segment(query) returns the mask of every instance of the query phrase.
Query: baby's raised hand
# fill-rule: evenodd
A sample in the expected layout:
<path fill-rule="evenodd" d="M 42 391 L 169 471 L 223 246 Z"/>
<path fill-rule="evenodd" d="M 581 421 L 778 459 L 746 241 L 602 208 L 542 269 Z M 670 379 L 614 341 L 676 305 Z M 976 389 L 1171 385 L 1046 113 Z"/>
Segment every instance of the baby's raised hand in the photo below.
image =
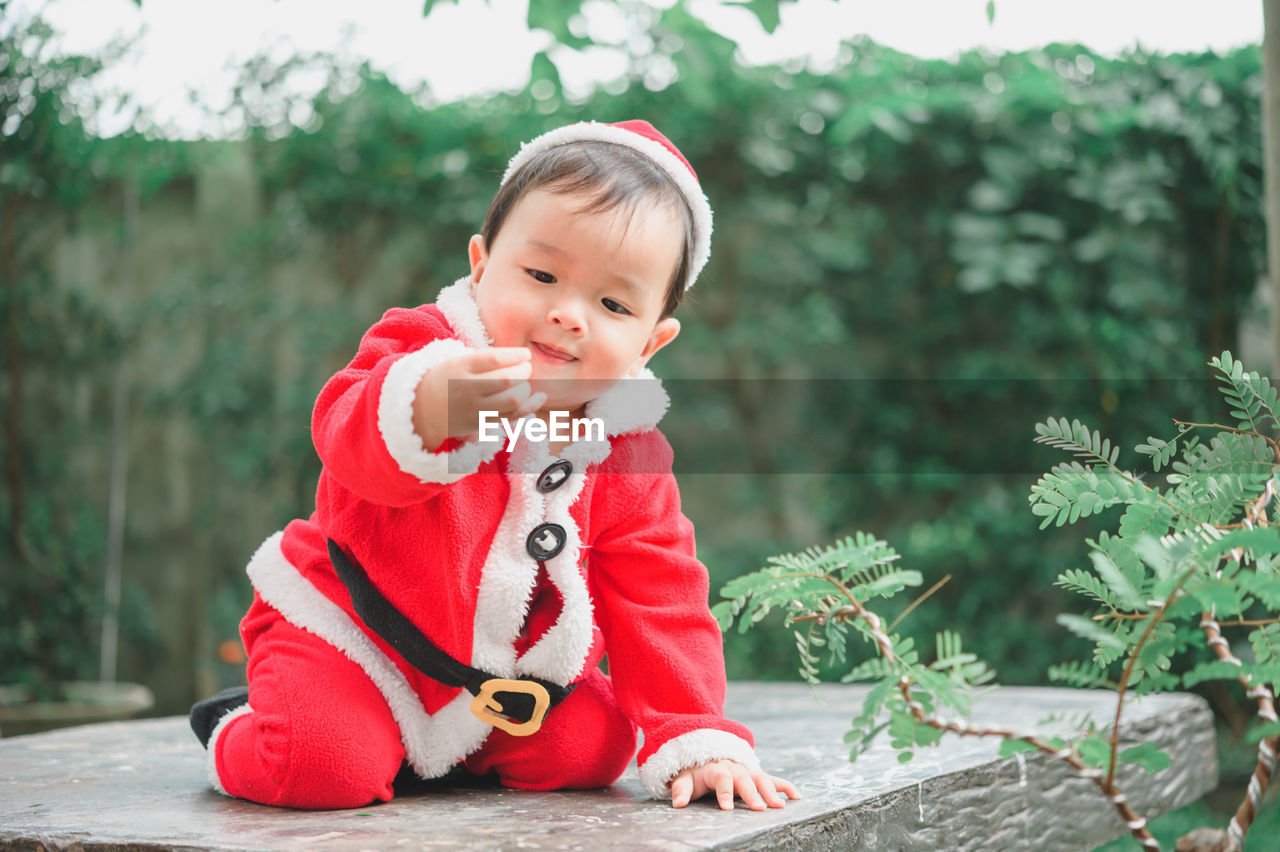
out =
<path fill-rule="evenodd" d="M 735 793 L 753 810 L 761 811 L 766 807 L 783 808 L 786 801 L 778 794 L 783 793 L 790 799 L 800 798 L 798 792 L 790 782 L 767 774 L 761 771 L 753 773 L 741 764 L 730 760 L 719 760 L 679 772 L 671 783 L 672 805 L 678 809 L 710 792 L 715 792 L 720 808 L 726 810 L 732 810 Z"/>
<path fill-rule="evenodd" d="M 471 351 L 435 366 L 424 374 L 416 389 L 413 418 L 414 428 L 428 450 L 435 450 L 448 438 L 465 436 L 478 431 L 478 412 L 495 410 L 499 416 L 513 420 L 538 411 L 546 401 L 546 393 L 534 393 L 528 381 L 532 368 L 529 349 L 520 347 L 495 347 Z"/>

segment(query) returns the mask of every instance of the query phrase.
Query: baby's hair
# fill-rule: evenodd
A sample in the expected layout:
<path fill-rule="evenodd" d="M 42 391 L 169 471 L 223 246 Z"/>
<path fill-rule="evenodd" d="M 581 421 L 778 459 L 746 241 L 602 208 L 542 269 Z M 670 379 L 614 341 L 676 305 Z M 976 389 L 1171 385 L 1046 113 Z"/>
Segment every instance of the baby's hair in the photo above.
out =
<path fill-rule="evenodd" d="M 535 156 L 517 170 L 499 189 L 490 206 L 482 230 L 486 248 L 491 249 L 507 217 L 518 201 L 531 191 L 544 188 L 551 192 L 568 194 L 581 193 L 593 195 L 593 200 L 580 212 L 599 213 L 620 210 L 629 217 L 644 200 L 670 205 L 678 211 L 683 227 L 683 242 L 679 257 L 665 296 L 662 317 L 672 316 L 682 300 L 694 245 L 693 216 L 679 188 L 666 172 L 642 154 L 626 146 L 600 141 L 582 141 L 553 147 Z"/>

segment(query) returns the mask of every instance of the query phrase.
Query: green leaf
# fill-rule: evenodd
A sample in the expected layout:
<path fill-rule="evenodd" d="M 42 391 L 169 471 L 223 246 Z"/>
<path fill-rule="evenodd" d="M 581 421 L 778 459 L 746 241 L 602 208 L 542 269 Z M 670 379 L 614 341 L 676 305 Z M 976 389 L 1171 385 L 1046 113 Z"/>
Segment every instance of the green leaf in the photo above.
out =
<path fill-rule="evenodd" d="M 1146 443 L 1136 445 L 1135 450 L 1140 453 L 1151 457 L 1154 471 L 1158 472 L 1162 467 L 1169 464 L 1177 450 L 1178 444 L 1178 438 L 1168 442 L 1153 436 L 1149 436 Z"/>
<path fill-rule="evenodd" d="M 1232 414 L 1244 429 L 1256 433 L 1262 433 L 1264 429 L 1280 428 L 1280 418 L 1277 414 L 1277 389 L 1271 386 L 1268 379 L 1255 372 L 1245 372 L 1241 363 L 1233 360 L 1230 352 L 1224 351 L 1221 356 L 1211 359 L 1209 364 L 1219 371 L 1220 392 L 1232 407 Z M 1264 418 L 1271 423 L 1263 424 Z"/>
<path fill-rule="evenodd" d="M 1172 691 L 1179 688 L 1180 681 L 1177 676 L 1167 671 L 1145 671 L 1140 678 L 1134 677 L 1131 682 L 1131 692 L 1140 695 Z"/>
<path fill-rule="evenodd" d="M 1185 687 L 1190 687 L 1209 680 L 1235 680 L 1241 673 L 1241 668 L 1223 660 L 1213 660 L 1200 663 L 1195 666 L 1182 677 L 1182 682 Z"/>
<path fill-rule="evenodd" d="M 773 566 L 795 572 L 836 575 L 851 585 L 870 581 L 884 574 L 890 564 L 901 557 L 884 542 L 867 533 L 858 532 L 825 548 L 812 547 L 799 554 L 791 553 L 770 557 L 767 561 Z"/>
<path fill-rule="evenodd" d="M 1243 608 L 1243 602 L 1240 595 L 1240 591 L 1235 582 L 1218 579 L 1209 579 L 1189 590 L 1201 604 L 1205 610 L 1215 610 L 1220 615 L 1232 615 L 1241 613 Z"/>
<path fill-rule="evenodd" d="M 1095 550 L 1090 553 L 1095 570 L 1123 608 L 1132 611 L 1140 611 L 1145 609 L 1145 605 L 1139 591 L 1119 569 L 1109 555 Z"/>
<path fill-rule="evenodd" d="M 1036 746 L 1024 740 L 1008 738 L 1001 741 L 998 755 L 1002 758 L 1006 758 L 1021 753 L 1039 751 Z"/>
<path fill-rule="evenodd" d="M 1058 614 L 1056 621 L 1078 636 L 1096 642 L 1100 645 L 1119 651 L 1124 651 L 1125 643 L 1114 634 L 1106 630 L 1090 619 L 1074 614 Z"/>
<path fill-rule="evenodd" d="M 716 619 L 722 632 L 727 631 L 732 624 L 737 612 L 734 601 L 723 601 L 711 606 L 711 612 Z"/>
<path fill-rule="evenodd" d="M 1253 648 L 1257 662 L 1264 663 L 1270 660 L 1280 658 L 1280 624 L 1274 623 L 1260 627 L 1249 634 L 1248 638 Z"/>
<path fill-rule="evenodd" d="M 1137 764 L 1152 775 L 1167 768 L 1172 764 L 1169 755 L 1152 742 L 1143 743 L 1120 751 L 1117 756 L 1118 761 Z"/>
<path fill-rule="evenodd" d="M 1243 548 L 1251 550 L 1258 554 L 1271 554 L 1280 553 L 1280 529 L 1272 526 L 1234 530 L 1208 546 L 1202 552 L 1202 557 L 1211 558 L 1237 548 Z"/>
<path fill-rule="evenodd" d="M 1110 742 L 1099 737 L 1087 737 L 1076 743 L 1083 763 L 1090 766 L 1101 766 L 1109 763 L 1111 751 Z"/>
<path fill-rule="evenodd" d="M 1055 585 L 1074 591 L 1079 594 L 1088 597 L 1113 608 L 1119 608 L 1119 603 L 1112 594 L 1097 577 L 1090 573 L 1079 569 L 1068 569 L 1055 581 Z"/>
<path fill-rule="evenodd" d="M 856 587 L 856 594 L 861 598 L 876 596 L 889 596 L 909 586 L 920 586 L 924 579 L 919 571 L 898 569 L 887 573 L 867 583 Z"/>
<path fill-rule="evenodd" d="M 986 15 L 989 25 L 993 25 L 995 16 L 996 9 L 994 0 L 989 0 L 986 4 Z"/>
<path fill-rule="evenodd" d="M 1262 574 L 1246 570 L 1238 573 L 1234 579 L 1242 590 L 1254 596 L 1265 605 L 1274 610 L 1280 610 L 1280 575 L 1272 574 Z"/>
<path fill-rule="evenodd" d="M 892 668 L 888 662 L 879 656 L 872 656 L 860 663 L 840 678 L 842 683 L 848 683 L 871 679 L 877 679 L 885 677 L 892 673 Z"/>
<path fill-rule="evenodd" d="M 808 630 L 797 630 L 793 633 L 801 666 L 798 672 L 805 681 L 815 686 L 820 682 L 819 671 L 819 657 L 811 651 L 810 644 L 820 644 L 820 639 L 812 634 L 812 629 Z"/>
<path fill-rule="evenodd" d="M 1146 536 L 1136 543 L 1134 549 L 1142 560 L 1161 583 L 1171 581 L 1174 566 L 1174 561 L 1170 556 L 1169 550 L 1156 538 Z M 1158 587 L 1155 593 L 1157 596 L 1164 597 Z"/>
<path fill-rule="evenodd" d="M 1035 442 L 1065 450 L 1099 465 L 1114 468 L 1119 455 L 1119 447 L 1113 447 L 1109 439 L 1103 439 L 1098 431 L 1090 429 L 1078 420 L 1068 423 L 1065 418 L 1051 419 L 1035 425 L 1036 436 Z"/>
<path fill-rule="evenodd" d="M 1146 642 L 1142 644 L 1135 661 L 1134 674 L 1134 682 L 1148 678 L 1154 678 L 1168 671 L 1172 667 L 1171 658 L 1176 649 L 1176 628 L 1168 621 L 1158 622 L 1151 631 Z M 1162 679 L 1155 688 L 1159 688 L 1166 682 Z"/>
<path fill-rule="evenodd" d="M 1167 533 L 1174 516 L 1174 509 L 1164 502 L 1154 501 L 1150 502 L 1136 502 L 1128 506 L 1120 519 L 1118 530 L 1120 537 L 1128 542 L 1131 546 L 1145 536 L 1160 537 Z"/>
<path fill-rule="evenodd" d="M 1095 688 L 1116 689 L 1117 685 L 1094 667 L 1087 663 L 1080 661 L 1071 661 L 1060 665 L 1050 666 L 1047 671 L 1048 679 L 1053 682 L 1064 682 L 1080 688 Z"/>

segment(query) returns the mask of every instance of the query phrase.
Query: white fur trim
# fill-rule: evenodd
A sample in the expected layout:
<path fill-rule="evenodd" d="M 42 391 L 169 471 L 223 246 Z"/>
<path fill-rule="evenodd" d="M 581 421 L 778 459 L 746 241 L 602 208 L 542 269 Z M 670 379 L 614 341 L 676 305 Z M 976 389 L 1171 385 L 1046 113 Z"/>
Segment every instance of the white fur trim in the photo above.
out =
<path fill-rule="evenodd" d="M 280 545 L 284 533 L 277 532 L 261 545 L 250 561 L 247 571 L 256 591 L 291 623 L 320 637 L 360 666 L 375 684 L 385 699 L 399 728 L 409 762 L 421 778 L 431 778 L 443 775 L 463 757 L 478 749 L 492 729 L 469 712 L 472 697 L 465 690 L 434 715 L 428 716 L 415 692 L 403 674 L 345 612 L 304 579 L 283 555 Z"/>
<path fill-rule="evenodd" d="M 561 451 L 560 458 L 570 461 L 573 465 L 575 470 L 585 472 L 591 465 L 600 463 L 607 459 L 611 451 L 611 445 L 607 439 L 602 441 L 582 439 L 574 442 Z"/>
<path fill-rule="evenodd" d="M 545 511 L 542 496 L 533 485 L 531 477 L 519 474 L 521 460 L 528 454 L 533 442 L 523 441 L 516 445 L 508 462 L 508 498 L 485 561 L 478 591 L 474 616 L 471 665 L 501 677 L 513 677 L 516 657 L 514 646 L 529 610 L 531 591 L 538 575 L 538 564 L 526 551 L 526 537 L 544 518 Z"/>
<path fill-rule="evenodd" d="M 484 566 L 473 624 L 472 665 L 500 676 L 535 676 L 567 686 L 581 673 L 591 647 L 593 618 L 590 596 L 580 567 L 581 547 L 578 527 L 569 510 L 585 484 L 584 466 L 578 466 L 561 487 L 545 496 L 535 488 L 538 474 L 554 461 L 545 443 L 526 442 L 516 444 L 508 464 L 509 497 Z M 524 548 L 527 534 L 543 521 L 557 523 L 566 531 L 564 550 L 545 563 L 548 575 L 560 594 L 562 607 L 556 621 L 517 661 L 514 646 L 527 617 L 539 565 Z"/>
<path fill-rule="evenodd" d="M 585 141 L 598 141 L 621 145 L 642 153 L 660 167 L 675 183 L 686 200 L 693 217 L 694 243 L 690 268 L 684 286 L 685 291 L 691 287 L 709 258 L 713 218 L 712 209 L 696 178 L 684 162 L 660 143 L 627 129 L 594 122 L 584 122 L 566 126 L 547 132 L 524 144 L 510 162 L 502 180 L 503 185 L 523 165 L 542 152 L 561 145 Z"/>
<path fill-rule="evenodd" d="M 452 328 L 467 345 L 473 348 L 484 348 L 490 346 L 492 342 L 481 320 L 477 306 L 471 293 L 471 281 L 469 277 L 464 277 L 441 290 L 437 297 L 436 304 L 442 312 Z"/>
<path fill-rule="evenodd" d="M 224 731 L 234 719 L 252 712 L 252 709 L 247 703 L 224 714 L 215 726 L 211 734 L 207 750 L 207 773 L 210 783 L 218 792 L 229 795 L 222 783 L 217 768 L 217 746 Z"/>
<path fill-rule="evenodd" d="M 467 345 L 458 339 L 447 338 L 433 341 L 422 348 L 399 359 L 389 369 L 380 393 L 378 411 L 378 426 L 388 451 L 400 469 L 426 483 L 450 484 L 476 471 L 482 464 L 492 459 L 502 447 L 502 442 L 481 443 L 470 440 L 453 451 L 437 453 L 427 451 L 413 427 L 413 407 L 417 386 L 428 369 L 468 351 Z"/>
<path fill-rule="evenodd" d="M 715 760 L 728 759 L 741 764 L 753 773 L 761 770 L 758 758 L 750 745 L 742 738 L 725 731 L 714 729 L 699 729 L 676 737 L 663 744 L 639 769 L 641 782 L 651 797 L 662 798 L 668 795 L 671 780 L 682 770 L 702 765 Z"/>
<path fill-rule="evenodd" d="M 586 483 L 585 466 L 575 463 L 573 472 L 562 486 L 544 496 L 544 517 L 547 522 L 557 523 L 565 529 L 566 541 L 563 550 L 546 564 L 548 576 L 560 594 L 562 607 L 556 622 L 517 661 L 517 674 L 524 676 L 536 676 L 567 685 L 582 671 L 592 644 L 593 607 L 581 564 L 582 550 L 578 527 L 570 511 Z M 519 476 L 519 487 L 536 494 L 537 475 L 555 461 L 545 443 L 531 444 L 528 457 L 521 460 L 526 474 Z M 512 489 L 518 486 L 513 480 Z"/>
<path fill-rule="evenodd" d="M 584 416 L 590 418 L 597 417 L 603 420 L 607 435 L 611 437 L 651 429 L 661 420 L 670 405 L 670 399 L 661 383 L 648 368 L 641 368 L 636 378 L 623 378 L 604 393 L 586 405 Z"/>

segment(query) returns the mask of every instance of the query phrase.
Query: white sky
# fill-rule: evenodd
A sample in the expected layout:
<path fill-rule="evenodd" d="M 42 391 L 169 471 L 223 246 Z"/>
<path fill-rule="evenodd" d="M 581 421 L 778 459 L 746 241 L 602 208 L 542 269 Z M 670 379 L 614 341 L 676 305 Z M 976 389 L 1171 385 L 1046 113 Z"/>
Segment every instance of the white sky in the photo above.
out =
<path fill-rule="evenodd" d="M 132 52 L 101 81 L 106 87 L 128 92 L 174 135 L 218 134 L 229 130 L 210 125 L 209 112 L 225 107 L 237 64 L 263 51 L 279 60 L 295 52 L 334 51 L 355 62 L 365 59 L 410 90 L 426 80 L 435 99 L 446 100 L 524 86 L 533 56 L 551 43 L 546 32 L 530 32 L 525 24 L 528 0 L 461 0 L 439 3 L 424 20 L 420 0 L 143 0 L 141 10 L 130 0 L 12 0 L 9 15 L 18 18 L 37 8 L 64 35 L 63 50 L 92 53 L 114 37 L 141 35 Z M 946 57 L 976 46 L 1017 51 L 1057 41 L 1079 42 L 1107 55 L 1135 45 L 1158 52 L 1221 50 L 1262 41 L 1262 0 L 1073 0 L 997 0 L 994 25 L 987 24 L 985 0 L 802 0 L 784 6 L 780 29 L 768 36 L 751 14 L 725 0 L 693 0 L 692 9 L 718 31 L 739 41 L 741 58 L 752 65 L 803 56 L 819 70 L 835 56 L 841 41 L 861 33 L 891 47 L 921 56 Z M 585 56 L 556 55 L 565 85 L 579 90 L 620 75 L 621 58 L 601 50 Z M 613 3 L 589 0 L 587 24 L 593 37 L 607 39 L 625 29 Z M 122 130 L 104 117 L 99 130 L 107 135 Z M 298 81 L 319 88 L 323 81 Z"/>

